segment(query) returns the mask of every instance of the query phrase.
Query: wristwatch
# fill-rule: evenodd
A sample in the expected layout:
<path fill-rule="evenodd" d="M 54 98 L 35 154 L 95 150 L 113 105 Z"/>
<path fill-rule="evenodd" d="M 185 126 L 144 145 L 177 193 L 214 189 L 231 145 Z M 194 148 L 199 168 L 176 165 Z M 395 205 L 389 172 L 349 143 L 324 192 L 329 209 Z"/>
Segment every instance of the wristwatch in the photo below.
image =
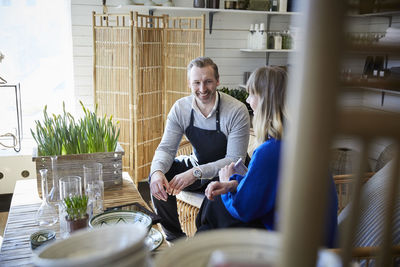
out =
<path fill-rule="evenodd" d="M 202 175 L 202 172 L 200 168 L 196 167 L 194 168 L 193 169 L 193 174 L 196 179 L 201 179 Z"/>

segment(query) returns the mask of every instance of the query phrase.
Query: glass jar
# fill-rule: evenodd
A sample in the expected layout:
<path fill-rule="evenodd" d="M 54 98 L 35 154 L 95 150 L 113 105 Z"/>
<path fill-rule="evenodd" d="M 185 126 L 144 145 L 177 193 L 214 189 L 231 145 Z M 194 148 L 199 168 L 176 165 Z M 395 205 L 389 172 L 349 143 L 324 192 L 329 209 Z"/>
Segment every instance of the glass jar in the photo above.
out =
<path fill-rule="evenodd" d="M 274 38 L 274 49 L 277 50 L 281 50 L 282 48 L 282 37 L 280 33 L 275 33 Z"/>
<path fill-rule="evenodd" d="M 267 48 L 268 49 L 274 49 L 274 34 L 272 32 L 268 32 Z"/>

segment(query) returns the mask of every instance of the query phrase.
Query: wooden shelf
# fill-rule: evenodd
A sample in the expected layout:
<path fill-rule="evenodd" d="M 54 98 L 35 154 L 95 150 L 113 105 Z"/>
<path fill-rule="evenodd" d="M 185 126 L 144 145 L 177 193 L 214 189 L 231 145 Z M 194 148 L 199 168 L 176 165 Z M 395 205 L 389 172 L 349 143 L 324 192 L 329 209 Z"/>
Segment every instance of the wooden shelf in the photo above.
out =
<path fill-rule="evenodd" d="M 246 14 L 254 14 L 275 15 L 299 15 L 302 13 L 296 12 L 284 12 L 262 11 L 249 10 L 227 9 L 218 9 L 204 8 L 182 7 L 176 7 L 158 6 L 154 6 L 134 5 L 126 5 L 129 7 L 145 8 L 150 10 L 157 11 L 155 10 L 177 11 L 194 11 L 199 12 L 230 13 L 241 14 L 239 13 Z"/>
<path fill-rule="evenodd" d="M 155 11 L 181 11 L 186 12 L 191 11 L 195 12 L 208 13 L 209 17 L 209 33 L 211 34 L 212 32 L 213 18 L 216 13 L 223 13 L 244 14 L 255 14 L 275 16 L 280 15 L 280 16 L 297 15 L 302 14 L 298 12 L 283 12 L 261 11 L 248 10 L 228 9 L 218 9 L 204 8 L 182 7 L 178 7 L 156 6 L 132 5 L 127 5 L 128 8 L 131 8 L 144 10 L 148 10 L 149 14 L 153 15 Z"/>
<path fill-rule="evenodd" d="M 271 53 L 269 52 L 276 53 L 285 53 L 296 52 L 296 50 L 290 49 L 279 49 L 281 50 L 275 49 L 251 49 L 243 48 L 245 49 L 240 49 L 240 51 L 245 52 L 250 52 L 254 53 L 261 52 L 266 52 Z"/>
<path fill-rule="evenodd" d="M 350 14 L 346 16 L 350 17 L 381 17 L 396 16 L 400 15 L 400 11 L 388 11 L 386 12 L 378 12 L 374 13 L 358 14 Z"/>
<path fill-rule="evenodd" d="M 373 43 L 375 44 L 367 44 L 363 45 L 351 44 L 347 45 L 347 52 L 352 53 L 359 53 L 386 54 L 400 54 L 400 46 L 395 44 Z"/>
<path fill-rule="evenodd" d="M 346 89 L 365 89 L 377 91 L 383 91 L 400 92 L 400 86 L 398 81 L 385 80 L 377 79 L 369 79 L 365 80 L 353 79 L 354 80 L 347 81 L 343 81 L 341 82 L 341 86 Z"/>

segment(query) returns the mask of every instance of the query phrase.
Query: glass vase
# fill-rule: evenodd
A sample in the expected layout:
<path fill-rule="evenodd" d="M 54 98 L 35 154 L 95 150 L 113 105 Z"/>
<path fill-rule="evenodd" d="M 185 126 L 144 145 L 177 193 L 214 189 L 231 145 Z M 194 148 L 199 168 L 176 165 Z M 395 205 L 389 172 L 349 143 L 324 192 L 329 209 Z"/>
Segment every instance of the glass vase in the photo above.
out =
<path fill-rule="evenodd" d="M 58 205 L 60 200 L 59 181 L 58 176 L 57 156 L 51 156 L 52 176 L 53 184 L 49 194 L 49 202 L 55 205 Z"/>
<path fill-rule="evenodd" d="M 49 202 L 48 193 L 48 189 L 47 180 L 48 170 L 46 169 L 40 169 L 39 172 L 41 177 L 42 195 L 42 202 L 40 207 L 36 214 L 36 220 L 40 227 L 41 226 L 50 226 L 55 224 L 58 220 L 58 213 L 56 208 L 53 204 Z"/>

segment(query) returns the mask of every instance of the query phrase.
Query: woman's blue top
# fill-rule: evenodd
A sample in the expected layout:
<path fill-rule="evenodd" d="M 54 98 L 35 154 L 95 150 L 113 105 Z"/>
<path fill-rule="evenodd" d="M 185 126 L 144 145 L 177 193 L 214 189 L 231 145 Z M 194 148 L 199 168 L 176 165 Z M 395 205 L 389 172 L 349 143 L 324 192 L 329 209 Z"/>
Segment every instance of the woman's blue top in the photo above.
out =
<path fill-rule="evenodd" d="M 246 222 L 257 220 L 261 220 L 266 229 L 273 230 L 275 229 L 274 223 L 276 222 L 275 214 L 277 190 L 278 190 L 278 177 L 281 149 L 281 141 L 271 138 L 255 149 L 248 167 L 248 171 L 245 176 L 235 174 L 230 177 L 230 180 L 237 180 L 238 184 L 236 192 L 229 192 L 220 196 L 226 208 L 233 217 L 241 221 Z M 337 225 L 337 196 L 335 186 L 330 176 L 331 183 L 329 197 L 330 195 L 330 203 L 327 222 L 327 238 L 324 244 L 329 247 L 333 247 Z"/>

